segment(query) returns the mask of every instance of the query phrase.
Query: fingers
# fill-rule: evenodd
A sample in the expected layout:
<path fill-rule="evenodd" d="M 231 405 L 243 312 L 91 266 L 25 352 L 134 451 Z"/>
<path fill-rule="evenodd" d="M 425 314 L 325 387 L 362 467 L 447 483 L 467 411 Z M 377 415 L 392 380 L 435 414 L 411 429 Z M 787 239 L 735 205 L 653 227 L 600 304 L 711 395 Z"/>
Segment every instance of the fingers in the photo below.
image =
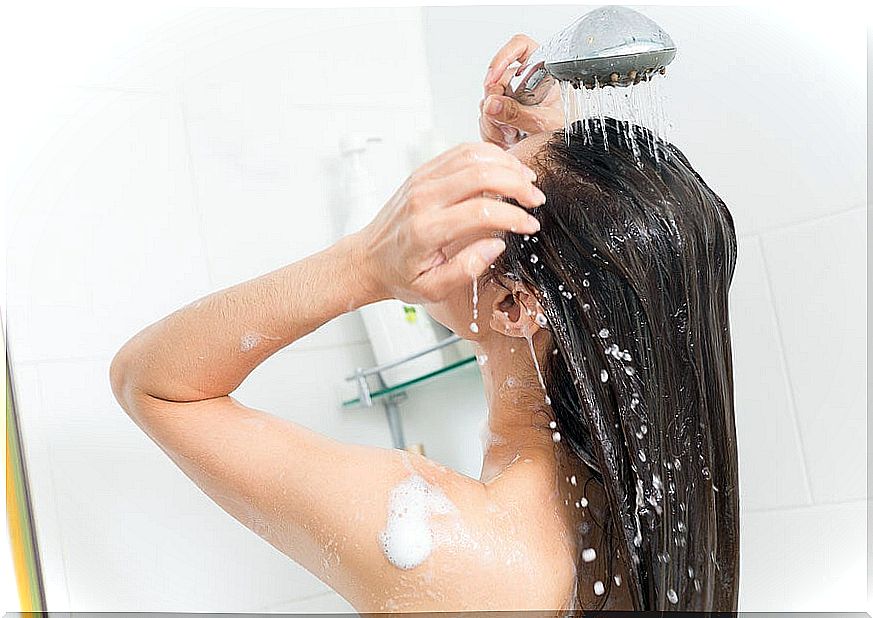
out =
<path fill-rule="evenodd" d="M 518 34 L 510 39 L 495 55 L 489 64 L 484 83 L 485 88 L 494 83 L 495 83 L 512 62 L 517 61 L 523 63 L 527 60 L 531 53 L 537 49 L 538 43 L 526 35 Z"/>
<path fill-rule="evenodd" d="M 460 251 L 448 262 L 422 273 L 416 283 L 423 296 L 432 301 L 441 300 L 462 285 L 469 285 L 471 278 L 480 276 L 499 256 L 505 249 L 506 245 L 502 239 L 490 237 L 477 240 Z"/>
<path fill-rule="evenodd" d="M 483 115 L 488 122 L 497 126 L 507 126 L 517 135 L 518 130 L 528 133 L 539 133 L 546 130 L 549 111 L 544 110 L 536 106 L 526 106 L 521 104 L 513 98 L 499 95 L 489 95 L 482 105 Z M 512 136 L 507 133 L 507 142 Z"/>
<path fill-rule="evenodd" d="M 489 236 L 496 232 L 510 232 L 520 234 L 536 234 L 540 229 L 540 222 L 523 208 L 512 204 L 494 199 L 478 197 L 467 200 L 449 209 L 444 209 L 431 218 L 427 227 L 433 240 L 443 246 L 472 237 Z"/>
<path fill-rule="evenodd" d="M 452 206 L 469 198 L 479 197 L 484 194 L 498 195 L 502 197 L 515 199 L 519 204 L 531 208 L 542 205 L 546 200 L 545 195 L 533 183 L 536 179 L 536 174 L 527 168 L 517 169 L 501 165 L 490 164 L 465 167 L 450 175 L 430 182 L 423 190 L 433 196 L 434 202 L 446 206 Z"/>
<path fill-rule="evenodd" d="M 519 136 L 518 131 L 509 125 L 496 123 L 481 109 L 484 105 L 484 100 L 482 105 L 480 105 L 479 130 L 481 138 L 486 142 L 491 143 L 505 150 L 517 142 Z"/>
<path fill-rule="evenodd" d="M 504 151 L 498 145 L 487 143 L 476 143 L 474 144 L 464 144 L 453 148 L 434 159 L 420 168 L 418 172 L 420 176 L 428 178 L 438 178 L 447 176 L 465 168 L 480 166 L 501 166 L 526 173 L 533 173 L 513 155 Z"/>

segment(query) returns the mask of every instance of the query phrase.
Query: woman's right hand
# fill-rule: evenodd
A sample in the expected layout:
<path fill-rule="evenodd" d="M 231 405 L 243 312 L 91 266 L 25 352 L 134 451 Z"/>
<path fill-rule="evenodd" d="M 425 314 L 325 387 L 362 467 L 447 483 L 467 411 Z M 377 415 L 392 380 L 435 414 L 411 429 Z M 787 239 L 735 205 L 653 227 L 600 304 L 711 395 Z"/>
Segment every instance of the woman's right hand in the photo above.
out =
<path fill-rule="evenodd" d="M 536 105 L 524 105 L 504 94 L 506 86 L 519 69 L 507 67 L 516 61 L 523 65 L 540 45 L 527 35 L 517 34 L 510 39 L 496 54 L 489 65 L 484 82 L 484 96 L 480 103 L 479 128 L 482 139 L 506 149 L 518 142 L 521 138 L 521 133 L 534 134 L 557 129 L 563 126 L 564 119 L 559 85 L 555 83 L 542 102 Z"/>
<path fill-rule="evenodd" d="M 505 248 L 504 240 L 495 236 L 503 232 L 533 234 L 540 230 L 539 222 L 524 209 L 542 205 L 546 200 L 544 195 L 533 183 L 537 175 L 515 157 L 492 144 L 478 143 L 455 147 L 425 164 L 412 174 L 371 222 L 353 236 L 357 264 L 363 276 L 360 284 L 367 287 L 372 299 L 397 298 L 409 303 L 434 302 L 444 299 L 460 286 L 469 286 L 472 277 L 481 275 Z M 515 199 L 522 208 L 497 197 Z"/>

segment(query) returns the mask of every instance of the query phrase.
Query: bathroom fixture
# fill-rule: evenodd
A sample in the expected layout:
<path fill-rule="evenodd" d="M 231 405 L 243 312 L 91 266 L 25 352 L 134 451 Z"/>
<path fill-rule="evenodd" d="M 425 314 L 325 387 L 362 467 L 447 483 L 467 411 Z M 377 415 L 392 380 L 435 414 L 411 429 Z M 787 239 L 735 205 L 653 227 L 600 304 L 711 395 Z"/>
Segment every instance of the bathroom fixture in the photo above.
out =
<path fill-rule="evenodd" d="M 675 57 L 676 47 L 669 35 L 652 20 L 634 10 L 619 6 L 606 6 L 587 13 L 557 34 L 535 51 L 506 87 L 506 95 L 526 105 L 533 105 L 542 101 L 556 80 L 569 82 L 575 87 L 593 88 L 597 85 L 627 86 L 649 78 L 656 72 L 665 73 L 665 68 Z"/>
<path fill-rule="evenodd" d="M 353 381 L 357 384 L 358 397 L 341 403 L 344 408 L 361 407 L 372 408 L 375 400 L 379 400 L 383 405 L 391 434 L 393 448 L 407 449 L 406 443 L 399 411 L 399 403 L 407 398 L 406 389 L 440 375 L 445 374 L 457 368 L 471 363 L 475 360 L 475 356 L 466 357 L 435 370 L 418 376 L 403 383 L 389 386 L 385 383 L 383 372 L 410 362 L 459 342 L 463 339 L 455 334 L 415 353 L 391 362 L 365 369 L 360 367 L 350 376 L 346 377 L 346 381 Z M 367 379 L 375 375 L 379 384 L 375 390 Z M 410 445 L 410 449 L 424 448 L 419 445 Z"/>

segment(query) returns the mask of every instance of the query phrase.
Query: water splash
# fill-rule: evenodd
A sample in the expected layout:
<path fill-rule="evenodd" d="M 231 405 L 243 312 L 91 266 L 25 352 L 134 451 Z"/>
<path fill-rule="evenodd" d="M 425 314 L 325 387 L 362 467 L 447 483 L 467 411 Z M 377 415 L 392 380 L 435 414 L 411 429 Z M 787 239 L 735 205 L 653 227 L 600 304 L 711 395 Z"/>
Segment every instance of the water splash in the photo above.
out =
<path fill-rule="evenodd" d="M 526 338 L 539 382 L 542 389 L 545 394 L 544 400 L 547 405 L 551 405 L 551 400 L 547 393 L 542 372 L 536 355 L 531 336 L 527 335 Z M 558 440 L 555 440 L 556 442 L 560 440 L 560 434 L 555 432 L 558 436 Z"/>
<path fill-rule="evenodd" d="M 474 275 L 472 278 L 472 309 L 473 321 L 476 322 L 478 318 L 478 278 Z"/>
<path fill-rule="evenodd" d="M 620 140 L 629 146 L 638 165 L 642 165 L 641 152 L 634 126 L 641 126 L 651 130 L 651 138 L 646 140 L 646 145 L 657 166 L 663 154 L 663 143 L 667 141 L 673 125 L 669 120 L 661 85 L 664 79 L 659 73 L 645 75 L 634 85 L 619 87 L 600 83 L 596 79 L 593 87 L 575 86 L 568 82 L 559 81 L 564 119 L 564 133 L 568 144 L 573 131 L 581 130 L 583 143 L 591 144 L 592 123 L 601 132 L 604 149 L 608 151 L 609 147 L 604 118 L 611 117 L 620 121 Z"/>

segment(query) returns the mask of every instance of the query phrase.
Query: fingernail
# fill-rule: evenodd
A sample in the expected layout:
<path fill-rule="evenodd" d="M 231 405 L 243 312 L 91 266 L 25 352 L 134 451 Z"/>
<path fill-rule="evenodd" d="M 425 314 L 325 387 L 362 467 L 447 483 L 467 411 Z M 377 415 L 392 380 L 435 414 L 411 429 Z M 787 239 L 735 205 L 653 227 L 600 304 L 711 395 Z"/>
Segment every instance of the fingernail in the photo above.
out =
<path fill-rule="evenodd" d="M 518 135 L 516 130 L 514 128 L 507 126 L 502 126 L 500 127 L 506 141 L 511 143 L 515 143 Z"/>
<path fill-rule="evenodd" d="M 531 233 L 536 233 L 540 231 L 541 227 L 540 221 L 531 215 L 528 215 L 530 222 L 530 224 L 533 228 Z"/>
<path fill-rule="evenodd" d="M 540 205 L 546 203 L 546 197 L 544 193 L 540 189 L 533 185 L 533 194 L 534 198 Z"/>
<path fill-rule="evenodd" d="M 503 105 L 502 101 L 494 96 L 488 98 L 486 102 L 485 109 L 486 113 L 493 115 L 499 114 L 502 109 Z"/>
<path fill-rule="evenodd" d="M 479 248 L 478 252 L 482 259 L 488 264 L 494 261 L 505 249 L 505 242 L 501 239 L 493 239 L 492 241 Z"/>

